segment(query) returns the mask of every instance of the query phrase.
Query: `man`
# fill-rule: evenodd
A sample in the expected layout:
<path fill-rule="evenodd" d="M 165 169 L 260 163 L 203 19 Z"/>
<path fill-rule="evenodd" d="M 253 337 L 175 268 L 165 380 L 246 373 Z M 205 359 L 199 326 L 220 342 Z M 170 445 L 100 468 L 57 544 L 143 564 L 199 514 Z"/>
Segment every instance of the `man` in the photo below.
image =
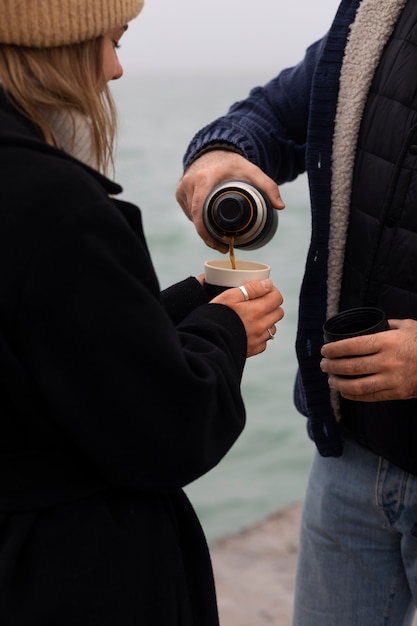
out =
<path fill-rule="evenodd" d="M 383 625 L 404 626 L 411 623 L 417 596 L 417 105 L 417 3 L 412 0 L 342 0 L 327 36 L 309 48 L 303 61 L 294 68 L 287 69 L 263 87 L 253 89 L 247 99 L 233 105 L 225 115 L 202 129 L 192 140 L 184 157 L 185 173 L 177 189 L 177 199 L 207 244 L 220 248 L 205 232 L 200 215 L 203 199 L 214 185 L 229 178 L 247 179 L 266 191 L 276 209 L 284 208 L 277 185 L 290 181 L 306 169 L 309 179 L 312 216 L 312 235 L 300 297 L 300 311 L 296 346 L 299 366 L 295 390 L 296 407 L 308 418 L 308 431 L 317 446 L 304 505 L 293 626 L 370 626 Z M 373 306 L 385 310 L 391 330 L 379 334 L 345 340 L 323 346 L 322 325 L 335 312 L 360 306 Z"/>

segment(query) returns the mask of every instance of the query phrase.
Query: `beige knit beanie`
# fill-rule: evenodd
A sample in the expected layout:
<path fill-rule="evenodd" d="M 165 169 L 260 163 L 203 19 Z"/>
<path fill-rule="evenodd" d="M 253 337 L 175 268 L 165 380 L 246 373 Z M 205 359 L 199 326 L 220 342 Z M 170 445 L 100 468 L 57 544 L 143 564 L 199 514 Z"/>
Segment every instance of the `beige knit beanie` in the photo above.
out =
<path fill-rule="evenodd" d="M 100 36 L 116 27 L 124 25 L 137 16 L 143 7 L 144 0 L 0 0 L 0 43 L 11 44 L 29 47 L 45 48 L 77 43 Z"/>

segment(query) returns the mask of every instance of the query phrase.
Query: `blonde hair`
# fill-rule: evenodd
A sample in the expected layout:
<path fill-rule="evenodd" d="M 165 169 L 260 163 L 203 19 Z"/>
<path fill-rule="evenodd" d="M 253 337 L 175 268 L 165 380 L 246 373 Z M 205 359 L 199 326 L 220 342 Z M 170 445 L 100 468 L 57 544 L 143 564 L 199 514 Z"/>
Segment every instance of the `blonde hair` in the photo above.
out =
<path fill-rule="evenodd" d="M 103 70 L 103 38 L 99 37 L 79 43 L 49 48 L 29 48 L 21 46 L 0 44 L 0 84 L 20 111 L 38 126 L 46 142 L 51 145 L 61 147 L 48 119 L 48 113 L 64 110 L 69 113 L 73 123 L 73 134 L 75 138 L 75 119 L 72 114 L 82 114 L 88 119 L 91 129 L 94 155 L 97 169 L 106 174 L 113 165 L 113 152 L 117 129 L 116 109 Z"/>

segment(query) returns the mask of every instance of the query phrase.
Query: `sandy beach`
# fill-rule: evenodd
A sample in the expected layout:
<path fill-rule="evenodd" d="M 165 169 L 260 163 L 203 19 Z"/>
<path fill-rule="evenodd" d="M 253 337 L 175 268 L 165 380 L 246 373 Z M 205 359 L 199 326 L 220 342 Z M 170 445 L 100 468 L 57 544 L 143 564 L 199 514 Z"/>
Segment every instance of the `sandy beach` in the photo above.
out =
<path fill-rule="evenodd" d="M 297 502 L 284 510 L 269 517 L 260 523 L 231 537 L 211 545 L 211 552 L 216 582 L 221 626 L 291 626 L 292 608 L 301 506 Z M 411 625 L 417 626 L 417 616 Z"/>
<path fill-rule="evenodd" d="M 290 626 L 291 620 L 300 515 L 300 504 L 295 503 L 284 510 L 267 518 L 255 526 L 214 544 L 211 548 L 211 552 L 217 590 L 221 626 Z"/>

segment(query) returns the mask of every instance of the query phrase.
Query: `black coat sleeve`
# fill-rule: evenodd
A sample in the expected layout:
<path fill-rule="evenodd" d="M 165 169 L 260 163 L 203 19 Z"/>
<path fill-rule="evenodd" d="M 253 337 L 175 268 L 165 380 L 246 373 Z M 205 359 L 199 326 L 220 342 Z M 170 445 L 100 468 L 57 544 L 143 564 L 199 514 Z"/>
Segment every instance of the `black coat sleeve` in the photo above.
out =
<path fill-rule="evenodd" d="M 165 309 L 170 316 L 173 322 L 176 324 L 183 320 L 191 311 L 201 304 L 209 302 L 209 297 L 195 277 L 190 277 L 169 287 L 161 292 L 162 301 Z"/>

